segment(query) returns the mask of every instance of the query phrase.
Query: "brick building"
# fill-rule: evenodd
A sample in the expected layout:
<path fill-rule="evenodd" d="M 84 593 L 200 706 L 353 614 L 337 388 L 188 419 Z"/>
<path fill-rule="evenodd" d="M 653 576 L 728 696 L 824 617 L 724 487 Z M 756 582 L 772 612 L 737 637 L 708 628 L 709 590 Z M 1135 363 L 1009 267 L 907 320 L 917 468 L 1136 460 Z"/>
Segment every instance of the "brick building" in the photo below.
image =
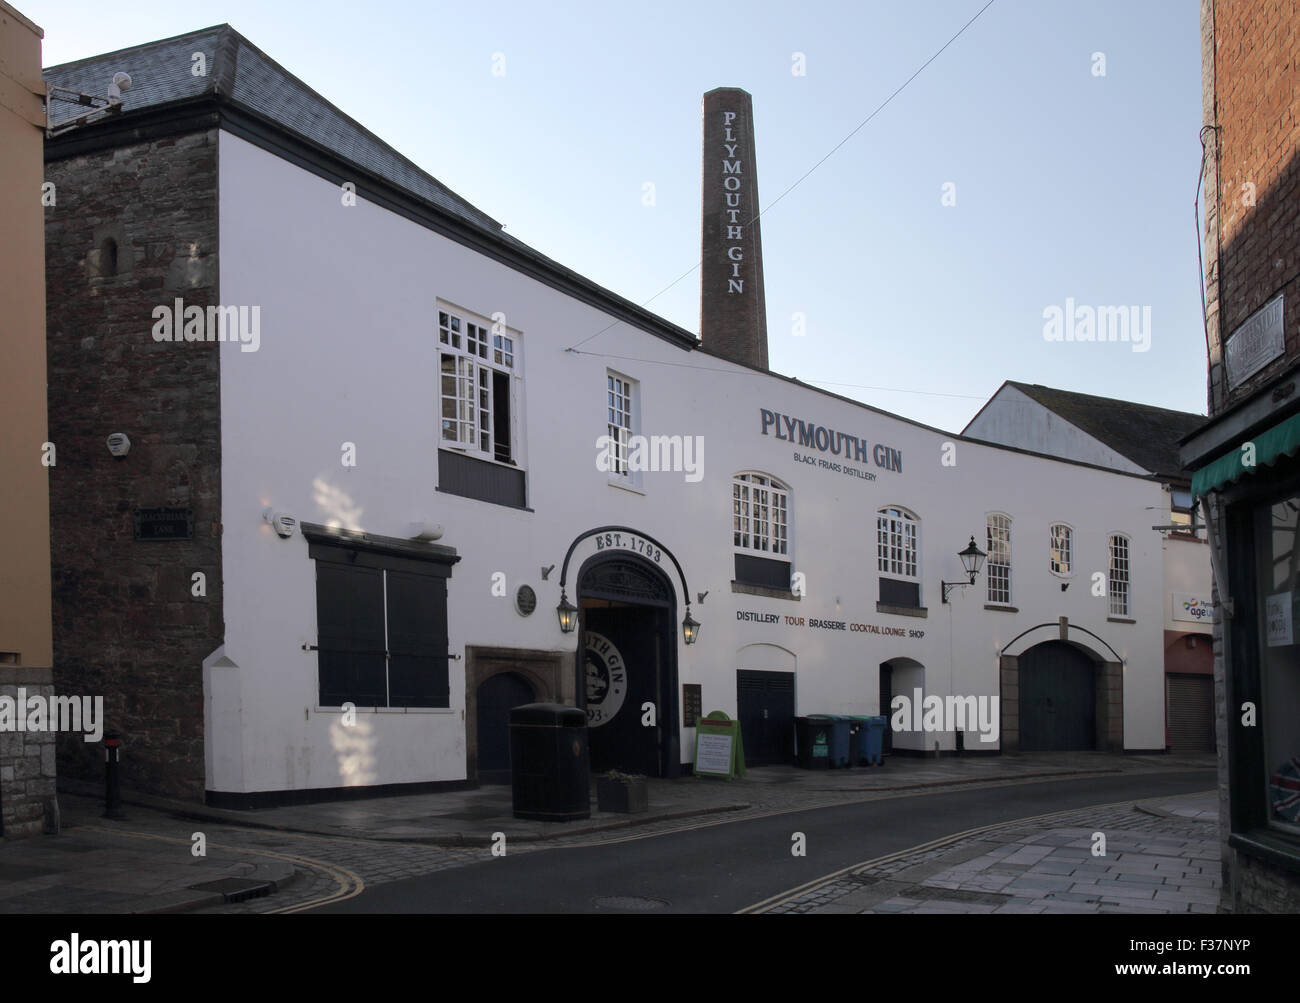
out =
<path fill-rule="evenodd" d="M 1300 580 L 1300 310 L 1300 88 L 1300 5 L 1293 0 L 1203 0 L 1201 11 L 1203 82 L 1203 241 L 1210 422 L 1184 439 L 1182 457 L 1194 474 L 1192 490 L 1202 501 L 1210 528 L 1216 594 L 1215 673 L 1225 910 L 1289 912 L 1300 910 Z"/>

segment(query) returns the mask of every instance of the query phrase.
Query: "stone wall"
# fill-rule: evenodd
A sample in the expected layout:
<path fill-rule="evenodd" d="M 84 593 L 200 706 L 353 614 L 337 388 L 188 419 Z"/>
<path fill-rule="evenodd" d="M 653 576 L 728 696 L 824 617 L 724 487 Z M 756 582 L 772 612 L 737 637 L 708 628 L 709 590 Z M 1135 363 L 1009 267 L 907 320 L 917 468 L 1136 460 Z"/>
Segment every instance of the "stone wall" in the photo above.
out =
<path fill-rule="evenodd" d="M 0 830 L 7 839 L 59 831 L 59 813 L 56 790 L 55 735 L 48 731 L 27 732 L 2 730 L 0 734 Z M 2 666 L 0 670 L 0 696 L 18 700 L 20 688 L 26 697 L 39 696 L 48 701 L 54 693 L 50 669 L 44 668 Z"/>
<path fill-rule="evenodd" d="M 1234 851 L 1230 871 L 1230 887 L 1225 884 L 1226 902 L 1221 903 L 1221 911 L 1288 914 L 1300 913 L 1300 876 L 1271 866 L 1250 856 Z"/>
<path fill-rule="evenodd" d="M 59 141 L 47 145 L 46 179 L 56 183 L 57 203 L 46 215 L 49 432 L 58 460 L 50 472 L 55 685 L 60 694 L 104 696 L 106 727 L 123 733 L 122 784 L 162 794 L 201 799 L 204 788 L 202 660 L 221 642 L 219 347 L 215 342 L 155 342 L 153 309 L 182 297 L 185 305 L 217 305 L 217 131 L 213 129 L 61 157 Z M 165 542 L 135 540 L 133 510 L 166 506 L 193 509 L 193 537 Z M 75 736 L 59 737 L 59 770 L 69 776 L 97 779 L 103 776 L 102 749 Z M 124 431 L 132 441 L 129 456 L 116 460 L 105 447 L 107 435 Z M 195 572 L 205 575 L 206 597 L 191 594 Z"/>

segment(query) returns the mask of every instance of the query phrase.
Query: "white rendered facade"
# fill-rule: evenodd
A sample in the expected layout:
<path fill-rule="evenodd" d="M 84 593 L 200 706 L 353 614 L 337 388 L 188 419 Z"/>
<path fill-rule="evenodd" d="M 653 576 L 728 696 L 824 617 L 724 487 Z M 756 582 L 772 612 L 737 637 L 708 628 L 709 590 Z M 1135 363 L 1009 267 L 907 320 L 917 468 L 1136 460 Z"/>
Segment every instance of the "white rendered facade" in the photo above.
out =
<path fill-rule="evenodd" d="M 469 746 L 467 666 L 472 648 L 561 655 L 570 687 L 580 634 L 562 634 L 556 615 L 561 561 L 574 540 L 600 526 L 620 526 L 659 543 L 679 561 L 691 595 L 663 556 L 679 622 L 688 603 L 701 626 L 698 643 L 687 647 L 676 629 L 676 700 L 684 683 L 701 685 L 703 711 L 737 712 L 737 669 L 794 672 L 796 713 L 880 713 L 879 666 L 892 663 L 894 692 L 1008 698 L 1006 668 L 1038 642 L 1064 640 L 1100 663 L 1120 663 L 1123 749 L 1163 748 L 1162 637 L 1169 615 L 1156 513 L 1166 501 L 1158 481 L 966 440 L 696 351 L 619 322 L 576 352 L 565 351 L 613 321 L 600 309 L 364 199 L 345 206 L 338 186 L 223 130 L 218 151 L 221 303 L 260 305 L 260 345 L 256 352 L 221 346 L 223 645 L 203 665 L 208 791 L 263 792 L 467 780 Z M 267 507 L 315 523 L 405 539 L 415 523 L 440 524 L 460 559 L 446 584 L 451 705 L 445 708 L 359 708 L 354 727 L 318 698 L 316 570 L 301 532 L 281 539 L 262 518 Z M 438 313 L 448 307 L 510 332 L 515 354 L 510 386 L 510 456 L 526 478 L 526 508 L 510 507 L 439 491 L 440 383 Z M 785 560 L 804 578 L 799 598 L 757 588 L 734 590 L 733 486 L 744 472 L 772 478 L 789 488 Z M 633 398 L 619 401 L 619 423 L 633 435 L 682 437 L 694 447 L 684 470 L 638 470 L 626 478 L 602 464 L 597 439 L 610 433 L 610 376 Z M 908 512 L 916 525 L 916 573 L 893 575 L 919 592 L 919 610 L 880 610 L 877 512 L 890 507 Z M 1010 520 L 1009 602 L 990 603 L 986 575 L 941 601 L 939 584 L 964 578 L 956 555 L 972 536 L 984 551 L 989 516 Z M 1132 570 L 1129 616 L 1110 617 L 1107 597 L 1094 595 L 1093 575 L 1108 572 L 1108 540 L 1127 537 Z M 1067 575 L 1049 569 L 1049 526 L 1072 529 L 1072 563 Z M 802 447 L 789 419 L 861 439 L 862 460 L 848 439 Z M 894 749 L 953 750 L 953 733 L 894 734 Z M 604 542 L 589 536 L 574 547 L 566 588 L 573 599 L 577 569 Z M 536 591 L 537 611 L 523 617 L 512 599 L 525 583 Z M 968 728 L 965 750 L 1003 749 L 1007 735 L 987 744 Z M 693 759 L 694 729 L 677 732 L 681 763 Z"/>

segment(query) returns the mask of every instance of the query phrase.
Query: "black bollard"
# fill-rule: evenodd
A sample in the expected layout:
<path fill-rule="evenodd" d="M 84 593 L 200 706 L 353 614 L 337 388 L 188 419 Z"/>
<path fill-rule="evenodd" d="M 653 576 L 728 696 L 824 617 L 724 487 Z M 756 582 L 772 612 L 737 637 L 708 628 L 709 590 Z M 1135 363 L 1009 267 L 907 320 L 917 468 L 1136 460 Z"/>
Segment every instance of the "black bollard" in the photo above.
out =
<path fill-rule="evenodd" d="M 104 743 L 106 765 L 105 782 L 105 810 L 102 817 L 112 819 L 126 818 L 121 809 L 119 762 L 121 743 L 120 733 L 114 731 L 106 731 L 104 738 Z"/>

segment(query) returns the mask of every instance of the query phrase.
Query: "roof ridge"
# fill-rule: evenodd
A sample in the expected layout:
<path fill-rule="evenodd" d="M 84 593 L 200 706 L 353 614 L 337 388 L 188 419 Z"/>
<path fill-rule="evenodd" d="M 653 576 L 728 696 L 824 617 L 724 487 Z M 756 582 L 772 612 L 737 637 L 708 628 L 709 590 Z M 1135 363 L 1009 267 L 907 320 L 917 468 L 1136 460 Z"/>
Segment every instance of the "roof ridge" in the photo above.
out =
<path fill-rule="evenodd" d="M 227 22 L 183 33 L 167 38 L 125 47 L 107 52 L 99 53 L 62 63 L 43 67 L 42 73 L 62 71 L 92 62 L 104 60 L 111 57 L 131 52 L 141 52 L 173 44 L 187 38 L 202 36 L 212 33 L 230 32 L 239 35 Z"/>
<path fill-rule="evenodd" d="M 1164 412 L 1168 414 L 1200 419 L 1204 419 L 1208 416 L 1195 413 L 1117 397 L 1106 397 L 1094 394 L 1089 394 L 1081 391 L 1069 390 L 1036 383 L 1032 384 L 1007 379 L 1006 384 L 1022 390 L 1039 389 L 1076 398 L 1083 398 L 1108 403 L 1118 403 L 1150 410 Z"/>

